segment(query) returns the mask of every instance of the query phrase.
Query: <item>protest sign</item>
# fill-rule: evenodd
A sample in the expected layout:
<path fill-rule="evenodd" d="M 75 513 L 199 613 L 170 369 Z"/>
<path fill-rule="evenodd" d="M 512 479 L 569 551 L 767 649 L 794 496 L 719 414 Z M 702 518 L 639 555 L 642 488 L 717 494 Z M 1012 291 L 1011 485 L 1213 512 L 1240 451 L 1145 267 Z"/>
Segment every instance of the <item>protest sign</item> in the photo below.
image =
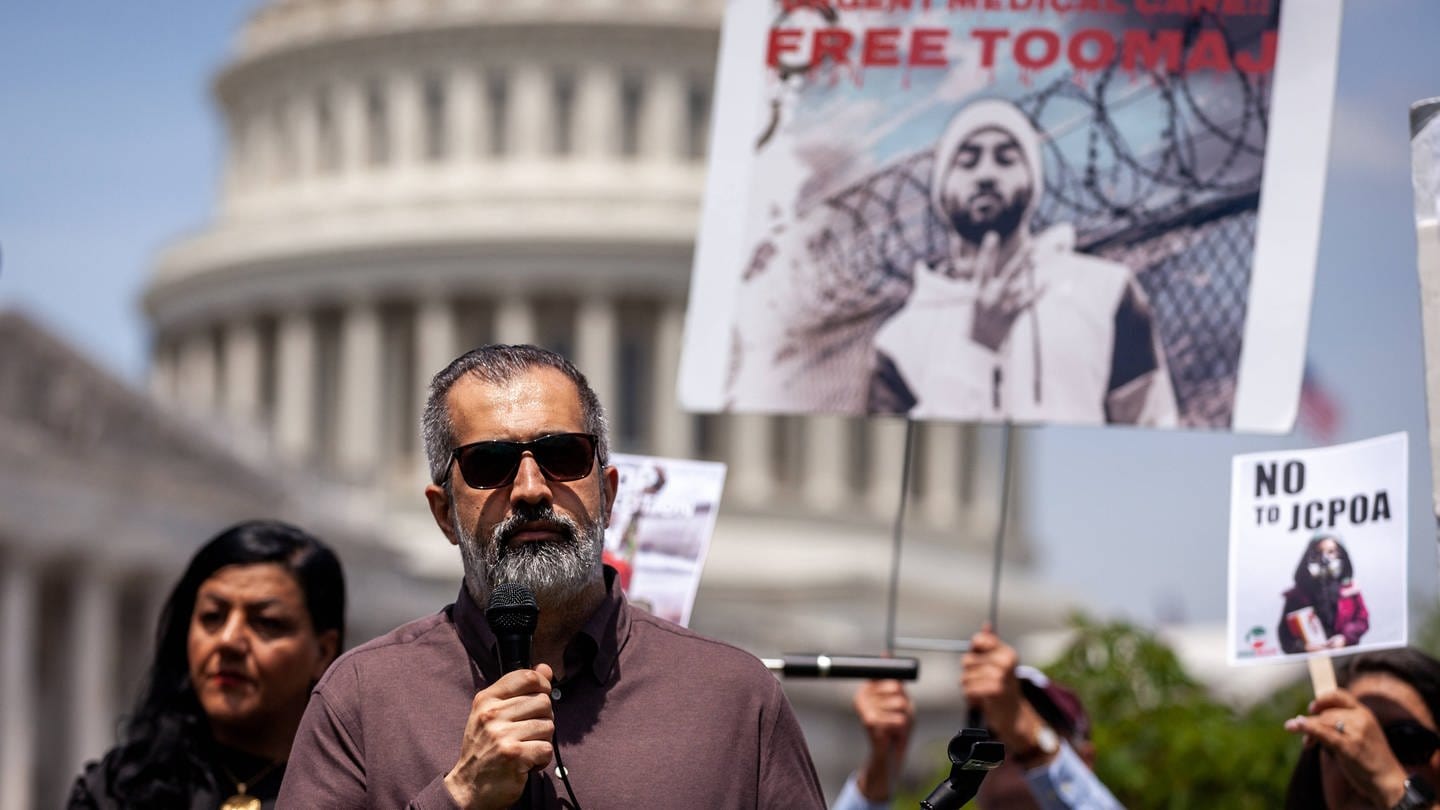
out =
<path fill-rule="evenodd" d="M 1229 570 L 1228 656 L 1232 663 L 1401 646 L 1407 641 L 1408 462 L 1407 435 L 1402 433 L 1334 447 L 1236 456 L 1233 461 Z"/>
<path fill-rule="evenodd" d="M 629 600 L 663 618 L 687 626 L 713 531 L 725 476 L 725 465 L 720 463 L 620 454 L 610 456 L 621 477 L 605 541 L 605 561 L 616 568 Z"/>
<path fill-rule="evenodd" d="M 1087 424 L 1113 423 L 1284 432 L 1293 425 L 1302 368 L 1327 153 L 1340 13 L 1339 0 L 1187 2 L 1151 0 L 733 0 L 727 5 L 706 197 L 692 283 L 679 392 L 687 408 L 704 411 L 902 413 L 918 418 Z"/>

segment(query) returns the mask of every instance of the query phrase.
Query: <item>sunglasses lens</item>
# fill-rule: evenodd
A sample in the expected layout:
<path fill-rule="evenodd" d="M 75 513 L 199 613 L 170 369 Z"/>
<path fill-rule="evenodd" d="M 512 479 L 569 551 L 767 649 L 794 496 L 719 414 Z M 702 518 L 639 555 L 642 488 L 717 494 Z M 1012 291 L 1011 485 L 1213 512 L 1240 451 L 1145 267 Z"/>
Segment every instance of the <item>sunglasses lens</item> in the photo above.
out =
<path fill-rule="evenodd" d="M 489 489 L 505 486 L 514 480 L 524 453 L 530 451 L 546 479 L 562 483 L 586 477 L 593 468 L 596 450 L 594 440 L 586 434 L 559 434 L 524 443 L 497 441 L 481 442 L 460 448 L 456 456 L 461 475 L 468 486 L 478 489 Z"/>
<path fill-rule="evenodd" d="M 554 481 L 572 481 L 585 477 L 592 469 L 595 456 L 595 447 L 589 436 L 581 434 L 565 434 L 543 438 L 534 442 L 531 448 L 536 460 L 547 478 Z"/>
<path fill-rule="evenodd" d="M 479 489 L 487 489 L 502 486 L 512 480 L 517 470 L 521 456 L 521 448 L 516 444 L 504 442 L 484 442 L 466 447 L 458 454 L 457 461 L 461 475 L 468 486 Z"/>
<path fill-rule="evenodd" d="M 1384 731 L 1388 744 L 1396 758 L 1404 765 L 1414 766 L 1426 763 L 1440 745 L 1440 735 L 1414 721 L 1403 721 L 1385 726 Z"/>

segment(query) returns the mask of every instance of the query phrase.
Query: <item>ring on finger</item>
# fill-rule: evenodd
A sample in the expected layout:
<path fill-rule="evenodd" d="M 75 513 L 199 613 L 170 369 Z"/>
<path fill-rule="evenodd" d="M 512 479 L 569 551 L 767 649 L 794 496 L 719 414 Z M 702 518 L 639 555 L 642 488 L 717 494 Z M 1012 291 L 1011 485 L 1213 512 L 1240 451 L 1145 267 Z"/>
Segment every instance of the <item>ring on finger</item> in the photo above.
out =
<path fill-rule="evenodd" d="M 1344 720 L 1342 719 L 1336 721 L 1334 725 L 1335 730 L 1337 733 L 1344 734 L 1345 726 Z"/>

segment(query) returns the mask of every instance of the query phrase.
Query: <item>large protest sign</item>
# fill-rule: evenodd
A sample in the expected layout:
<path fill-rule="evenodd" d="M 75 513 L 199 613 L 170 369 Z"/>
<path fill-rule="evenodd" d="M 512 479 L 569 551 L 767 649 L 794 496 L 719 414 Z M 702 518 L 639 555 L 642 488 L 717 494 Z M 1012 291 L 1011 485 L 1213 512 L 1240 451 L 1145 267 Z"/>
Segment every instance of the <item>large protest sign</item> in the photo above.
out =
<path fill-rule="evenodd" d="M 703 566 L 713 533 L 725 475 L 725 464 L 719 463 L 619 454 L 610 457 L 621 478 L 606 535 L 604 560 L 616 568 L 629 600 L 659 616 L 682 625 L 688 625 Z"/>
<path fill-rule="evenodd" d="M 1329 448 L 1236 456 L 1233 461 L 1229 567 L 1229 660 L 1234 663 L 1405 645 L 1407 639 L 1408 463 L 1407 436 L 1402 433 Z"/>
<path fill-rule="evenodd" d="M 1421 290 L 1426 369 L 1426 380 L 1432 477 L 1435 482 L 1433 508 L 1440 522 L 1440 441 L 1440 97 L 1414 103 L 1411 109 L 1412 161 L 1417 244 L 1417 259 Z"/>
<path fill-rule="evenodd" d="M 1080 0 L 1063 3 L 1040 0 L 733 0 L 727 5 L 705 206 L 697 249 L 680 384 L 681 400 L 690 409 L 777 412 L 904 413 L 921 418 L 1289 430 L 1296 414 L 1323 189 L 1340 14 L 1339 1 L 1221 0 Z"/>

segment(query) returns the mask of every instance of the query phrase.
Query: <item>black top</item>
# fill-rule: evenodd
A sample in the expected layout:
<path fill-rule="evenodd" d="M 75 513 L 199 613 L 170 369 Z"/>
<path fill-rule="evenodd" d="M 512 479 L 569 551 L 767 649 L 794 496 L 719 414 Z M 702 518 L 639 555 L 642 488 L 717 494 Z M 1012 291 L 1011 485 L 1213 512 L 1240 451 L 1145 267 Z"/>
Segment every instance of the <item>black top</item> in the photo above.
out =
<path fill-rule="evenodd" d="M 237 780 L 246 780 L 246 794 L 260 799 L 263 810 L 273 810 L 285 770 L 284 762 L 270 768 L 270 760 L 210 742 L 203 746 L 204 758 L 195 758 L 196 772 L 202 775 L 201 782 L 188 787 L 189 803 L 174 810 L 216 810 L 225 799 L 237 793 Z M 66 806 L 71 810 L 123 810 L 142 807 L 142 803 L 124 800 L 114 795 L 113 784 L 118 766 L 118 749 L 111 749 L 102 760 L 88 763 L 82 775 L 76 780 Z"/>

